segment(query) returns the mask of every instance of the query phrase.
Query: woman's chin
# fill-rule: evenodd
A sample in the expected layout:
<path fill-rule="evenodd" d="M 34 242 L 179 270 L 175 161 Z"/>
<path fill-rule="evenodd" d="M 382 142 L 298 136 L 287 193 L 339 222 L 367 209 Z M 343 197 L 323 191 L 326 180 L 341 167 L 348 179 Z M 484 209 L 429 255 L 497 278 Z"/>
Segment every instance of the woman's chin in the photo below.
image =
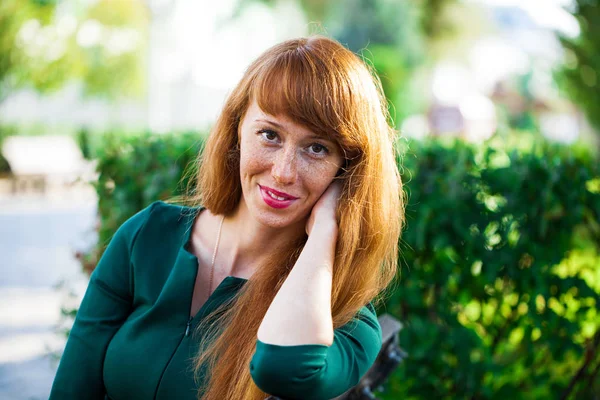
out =
<path fill-rule="evenodd" d="M 260 224 L 266 227 L 273 229 L 294 229 L 294 227 L 300 231 L 304 231 L 304 227 L 306 222 L 306 217 L 302 217 L 297 215 L 293 213 L 283 213 L 285 215 L 281 215 L 282 213 L 267 212 L 260 211 L 254 215 L 255 217 Z"/>
<path fill-rule="evenodd" d="M 291 229 L 294 225 L 298 225 L 293 220 L 286 218 L 280 218 L 274 217 L 266 216 L 258 221 L 266 227 L 274 229 Z"/>
<path fill-rule="evenodd" d="M 257 198 L 253 198 L 249 201 L 245 200 L 245 207 L 248 212 L 248 216 L 266 228 L 284 230 L 296 228 L 300 232 L 304 232 L 306 223 L 310 210 L 306 210 L 304 204 L 292 204 L 288 207 L 284 208 L 279 208 L 273 207 L 263 200 L 262 196 L 257 196 Z"/>

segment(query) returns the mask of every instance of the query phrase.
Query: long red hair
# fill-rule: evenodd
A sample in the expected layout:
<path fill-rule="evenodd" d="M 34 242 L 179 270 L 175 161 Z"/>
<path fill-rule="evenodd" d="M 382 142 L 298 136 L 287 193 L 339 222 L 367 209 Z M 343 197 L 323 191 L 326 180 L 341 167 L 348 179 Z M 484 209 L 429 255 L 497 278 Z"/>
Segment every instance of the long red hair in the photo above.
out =
<path fill-rule="evenodd" d="M 270 115 L 284 115 L 318 133 L 326 135 L 337 141 L 345 153 L 345 164 L 339 178 L 344 183 L 338 207 L 339 231 L 333 271 L 332 310 L 334 328 L 344 325 L 366 304 L 374 299 L 390 284 L 397 272 L 398 243 L 404 219 L 404 204 L 394 145 L 397 132 L 390 126 L 388 110 L 379 79 L 357 56 L 332 39 L 319 36 L 284 41 L 269 49 L 250 65 L 243 77 L 229 96 L 200 156 L 196 195 L 188 199 L 194 205 L 202 204 L 214 214 L 230 215 L 236 208 L 242 195 L 239 171 L 238 127 L 251 100 L 255 99 L 261 109 Z M 230 303 L 222 306 L 203 324 L 202 330 L 208 329 L 195 360 L 195 373 L 206 372 L 206 378 L 199 390 L 199 398 L 206 400 L 239 399 L 264 399 L 267 395 L 256 387 L 250 376 L 249 363 L 255 349 L 258 328 L 279 287 L 283 283 L 305 244 L 306 236 L 299 240 L 273 252 L 270 259 L 261 265 Z"/>

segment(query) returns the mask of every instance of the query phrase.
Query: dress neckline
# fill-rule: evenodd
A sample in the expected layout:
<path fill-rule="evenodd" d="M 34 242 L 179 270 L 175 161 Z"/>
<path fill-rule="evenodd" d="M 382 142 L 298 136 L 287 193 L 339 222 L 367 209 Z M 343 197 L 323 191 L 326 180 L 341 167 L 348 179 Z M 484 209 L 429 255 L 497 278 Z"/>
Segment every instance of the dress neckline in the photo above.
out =
<path fill-rule="evenodd" d="M 195 261 L 196 265 L 198 265 L 198 257 L 189 250 L 193 228 L 196 221 L 201 212 L 205 210 L 206 208 L 202 206 L 197 207 L 184 207 L 185 227 L 185 232 L 182 243 L 181 249 L 187 256 Z M 248 279 L 232 275 L 228 275 L 218 286 L 215 290 L 220 286 L 224 284 L 233 283 L 244 283 L 248 281 Z"/>

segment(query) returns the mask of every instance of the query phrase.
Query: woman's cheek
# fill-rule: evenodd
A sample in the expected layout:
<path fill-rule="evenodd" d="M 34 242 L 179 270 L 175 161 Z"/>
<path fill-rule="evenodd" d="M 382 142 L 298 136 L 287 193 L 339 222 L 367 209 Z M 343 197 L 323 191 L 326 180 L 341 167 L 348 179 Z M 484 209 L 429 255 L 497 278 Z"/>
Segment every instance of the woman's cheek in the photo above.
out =
<path fill-rule="evenodd" d="M 243 172 L 250 174 L 262 172 L 264 170 L 269 168 L 270 157 L 269 152 L 265 149 L 258 146 L 248 144 L 242 148 L 240 160 L 240 166 Z"/>
<path fill-rule="evenodd" d="M 337 165 L 327 162 L 321 162 L 319 163 L 303 163 L 301 172 L 305 182 L 312 187 L 312 191 L 315 192 L 317 200 L 321 196 L 333 180 L 338 169 Z"/>

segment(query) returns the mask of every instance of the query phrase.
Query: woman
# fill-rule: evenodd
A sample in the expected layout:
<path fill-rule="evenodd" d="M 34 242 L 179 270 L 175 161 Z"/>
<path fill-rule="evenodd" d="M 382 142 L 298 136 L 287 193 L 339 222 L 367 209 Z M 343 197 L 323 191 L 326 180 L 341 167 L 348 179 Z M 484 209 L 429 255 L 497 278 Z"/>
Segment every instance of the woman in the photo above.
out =
<path fill-rule="evenodd" d="M 292 399 L 330 399 L 356 384 L 373 362 L 381 346 L 381 333 L 371 302 L 393 279 L 397 264 L 397 246 L 403 215 L 400 180 L 393 148 L 395 133 L 388 124 L 387 107 L 378 81 L 358 57 L 330 38 L 315 37 L 286 41 L 266 51 L 249 68 L 228 99 L 203 151 L 194 208 L 155 203 L 126 222 L 116 233 L 94 273 L 75 322 L 53 386 L 51 398 L 176 399 L 263 399 L 269 394 Z"/>

